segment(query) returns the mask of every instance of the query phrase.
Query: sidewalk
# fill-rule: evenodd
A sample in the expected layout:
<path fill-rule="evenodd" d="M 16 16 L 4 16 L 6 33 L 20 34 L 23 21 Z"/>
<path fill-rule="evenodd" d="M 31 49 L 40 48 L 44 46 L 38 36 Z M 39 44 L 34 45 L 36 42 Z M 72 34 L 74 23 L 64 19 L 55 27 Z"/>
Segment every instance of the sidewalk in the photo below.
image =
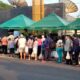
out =
<path fill-rule="evenodd" d="M 4 55 L 6 54 L 0 54 L 0 58 L 7 58 L 14 59 L 19 57 L 15 56 L 14 57 L 9 55 L 9 54 Z"/>

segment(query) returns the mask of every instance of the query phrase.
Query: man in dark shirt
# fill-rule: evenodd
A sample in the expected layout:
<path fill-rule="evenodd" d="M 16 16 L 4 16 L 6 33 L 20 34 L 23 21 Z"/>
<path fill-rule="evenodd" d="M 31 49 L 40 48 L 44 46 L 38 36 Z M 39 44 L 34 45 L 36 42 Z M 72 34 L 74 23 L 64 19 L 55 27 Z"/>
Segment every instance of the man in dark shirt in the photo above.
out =
<path fill-rule="evenodd" d="M 75 65 L 78 65 L 79 63 L 78 59 L 79 57 L 79 41 L 78 37 L 74 35 L 73 42 L 73 52 Z"/>

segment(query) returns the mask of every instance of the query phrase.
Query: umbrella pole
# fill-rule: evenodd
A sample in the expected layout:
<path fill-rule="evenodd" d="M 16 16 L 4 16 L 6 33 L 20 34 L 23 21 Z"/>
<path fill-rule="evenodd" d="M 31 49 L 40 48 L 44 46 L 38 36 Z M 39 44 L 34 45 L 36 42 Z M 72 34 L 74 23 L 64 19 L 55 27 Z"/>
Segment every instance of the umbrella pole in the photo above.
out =
<path fill-rule="evenodd" d="M 77 35 L 77 30 L 75 30 L 75 34 Z"/>

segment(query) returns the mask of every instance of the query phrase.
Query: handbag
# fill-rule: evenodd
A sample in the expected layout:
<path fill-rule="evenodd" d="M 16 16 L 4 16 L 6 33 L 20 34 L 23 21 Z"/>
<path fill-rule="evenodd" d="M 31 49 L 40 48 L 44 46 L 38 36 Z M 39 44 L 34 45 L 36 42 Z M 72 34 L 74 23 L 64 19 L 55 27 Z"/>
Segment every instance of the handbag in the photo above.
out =
<path fill-rule="evenodd" d="M 57 51 L 52 51 L 51 56 L 51 57 L 58 58 L 58 54 Z"/>
<path fill-rule="evenodd" d="M 66 58 L 68 61 L 70 59 L 70 55 L 68 51 L 67 53 Z"/>

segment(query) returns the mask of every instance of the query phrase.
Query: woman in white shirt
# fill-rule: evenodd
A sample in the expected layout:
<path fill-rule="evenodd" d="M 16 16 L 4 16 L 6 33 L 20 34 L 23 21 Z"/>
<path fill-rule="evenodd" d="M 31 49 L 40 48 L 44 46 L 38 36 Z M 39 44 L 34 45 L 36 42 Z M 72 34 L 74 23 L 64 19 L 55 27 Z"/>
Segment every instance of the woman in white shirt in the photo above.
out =
<path fill-rule="evenodd" d="M 25 56 L 25 52 L 26 40 L 26 38 L 21 34 L 19 39 L 18 40 L 19 54 L 20 52 L 20 59 L 22 59 L 22 55 L 24 55 L 24 60 L 26 55 Z"/>
<path fill-rule="evenodd" d="M 38 48 L 38 44 L 37 37 L 36 37 L 33 44 L 33 52 L 35 59 L 36 60 L 37 60 L 37 56 Z"/>

